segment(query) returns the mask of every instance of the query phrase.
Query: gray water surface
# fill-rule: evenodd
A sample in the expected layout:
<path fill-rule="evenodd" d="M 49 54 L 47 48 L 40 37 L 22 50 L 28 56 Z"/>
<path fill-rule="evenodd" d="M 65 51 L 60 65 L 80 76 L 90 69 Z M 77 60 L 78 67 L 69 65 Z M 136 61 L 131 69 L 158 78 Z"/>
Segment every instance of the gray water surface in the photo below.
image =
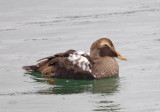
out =
<path fill-rule="evenodd" d="M 94 111 L 107 112 L 160 112 L 160 0 L 75 0 L 0 0 L 0 77 L 0 112 L 52 112 L 90 112 Z M 105 37 L 110 38 L 113 42 L 116 48 L 122 55 L 128 59 L 127 62 L 117 59 L 120 67 L 119 77 L 100 80 L 75 80 L 55 79 L 55 84 L 50 84 L 46 78 L 39 76 L 39 74 L 28 74 L 22 69 L 22 66 L 35 64 L 38 59 L 71 49 L 86 51 L 88 51 L 92 43 L 96 40 Z"/>

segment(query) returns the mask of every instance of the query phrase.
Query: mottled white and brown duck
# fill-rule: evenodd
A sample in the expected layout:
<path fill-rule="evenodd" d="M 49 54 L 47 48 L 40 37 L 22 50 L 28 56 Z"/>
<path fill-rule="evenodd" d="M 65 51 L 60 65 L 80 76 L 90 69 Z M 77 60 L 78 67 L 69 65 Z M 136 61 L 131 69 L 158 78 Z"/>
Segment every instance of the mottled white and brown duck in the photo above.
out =
<path fill-rule="evenodd" d="M 57 78 L 76 79 L 97 79 L 110 77 L 119 75 L 119 67 L 117 62 L 115 58 L 120 58 L 118 59 L 127 60 L 122 55 L 118 53 L 113 44 L 111 40 L 106 38 L 101 38 L 93 43 L 90 49 L 90 53 L 88 53 L 80 51 L 73 50 L 69 50 L 63 53 L 59 53 L 52 56 L 47 57 L 39 60 L 39 63 L 35 65 L 29 66 L 25 66 L 22 68 L 28 71 L 32 71 L 37 72 L 49 77 Z"/>

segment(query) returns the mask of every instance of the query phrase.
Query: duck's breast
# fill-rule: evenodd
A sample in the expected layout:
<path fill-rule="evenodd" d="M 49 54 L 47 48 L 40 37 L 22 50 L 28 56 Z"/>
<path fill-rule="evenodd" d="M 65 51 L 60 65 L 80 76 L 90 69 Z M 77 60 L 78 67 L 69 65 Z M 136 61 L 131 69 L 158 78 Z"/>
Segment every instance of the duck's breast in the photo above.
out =
<path fill-rule="evenodd" d="M 105 78 L 114 76 L 118 75 L 119 71 L 119 67 L 117 62 L 115 58 L 109 57 L 103 57 L 101 58 L 93 61 L 96 63 L 92 66 L 92 74 L 94 74 L 96 78 L 99 78 L 97 79 L 101 78 Z"/>

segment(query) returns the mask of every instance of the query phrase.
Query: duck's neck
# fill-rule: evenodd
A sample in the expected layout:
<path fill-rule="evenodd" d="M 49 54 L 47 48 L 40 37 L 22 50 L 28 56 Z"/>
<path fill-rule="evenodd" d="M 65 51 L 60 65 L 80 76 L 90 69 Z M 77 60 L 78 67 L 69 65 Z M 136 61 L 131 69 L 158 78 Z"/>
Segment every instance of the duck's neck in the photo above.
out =
<path fill-rule="evenodd" d="M 100 54 L 100 50 L 94 49 L 95 50 L 90 50 L 90 56 L 92 60 L 95 60 L 101 58 Z"/>

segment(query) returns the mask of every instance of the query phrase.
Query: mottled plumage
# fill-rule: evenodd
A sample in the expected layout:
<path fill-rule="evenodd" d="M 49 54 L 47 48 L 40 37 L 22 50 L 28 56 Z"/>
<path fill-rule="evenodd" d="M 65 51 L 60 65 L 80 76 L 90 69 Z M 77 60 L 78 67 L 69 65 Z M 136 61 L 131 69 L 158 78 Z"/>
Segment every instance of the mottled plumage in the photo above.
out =
<path fill-rule="evenodd" d="M 119 71 L 119 69 L 117 61 L 116 62 L 115 57 L 123 60 L 127 60 L 125 58 L 118 53 L 115 49 L 113 44 L 110 40 L 106 38 L 102 38 L 94 42 L 91 47 L 90 52 L 91 53 L 86 53 L 82 51 L 70 50 L 67 51 L 63 53 L 59 53 L 52 56 L 47 57 L 39 60 L 39 63 L 35 65 L 29 66 L 24 66 L 23 68 L 28 71 L 34 71 L 40 73 L 49 77 L 57 78 L 61 78 L 80 79 L 97 79 L 110 77 L 118 75 Z"/>

